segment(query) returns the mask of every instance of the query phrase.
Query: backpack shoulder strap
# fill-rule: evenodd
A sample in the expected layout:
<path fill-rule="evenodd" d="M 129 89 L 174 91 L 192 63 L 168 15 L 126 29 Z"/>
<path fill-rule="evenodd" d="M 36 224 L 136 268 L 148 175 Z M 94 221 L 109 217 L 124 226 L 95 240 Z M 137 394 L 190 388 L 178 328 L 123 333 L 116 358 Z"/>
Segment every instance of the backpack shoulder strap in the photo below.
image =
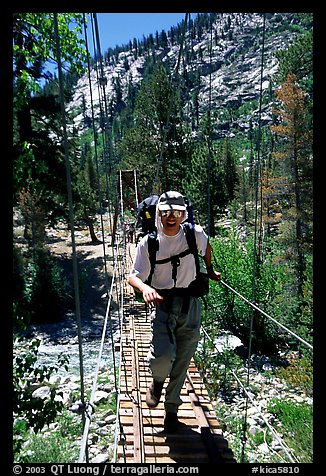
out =
<path fill-rule="evenodd" d="M 146 284 L 151 285 L 151 282 L 156 262 L 156 254 L 158 250 L 159 246 L 159 243 L 157 237 L 157 230 L 154 230 L 148 234 L 148 250 L 150 263 L 151 267 L 149 275 L 146 281 Z"/>
<path fill-rule="evenodd" d="M 200 271 L 200 266 L 198 254 L 198 250 L 196 241 L 194 225 L 190 223 L 187 222 L 182 225 L 185 231 L 187 241 L 190 251 L 194 256 L 196 265 L 196 274 L 198 275 Z"/>

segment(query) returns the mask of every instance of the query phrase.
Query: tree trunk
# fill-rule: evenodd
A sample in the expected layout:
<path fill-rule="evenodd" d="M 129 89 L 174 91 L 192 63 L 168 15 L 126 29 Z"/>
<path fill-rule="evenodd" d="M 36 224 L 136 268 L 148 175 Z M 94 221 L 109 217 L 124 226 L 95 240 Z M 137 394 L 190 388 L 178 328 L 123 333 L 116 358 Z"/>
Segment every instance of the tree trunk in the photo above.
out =
<path fill-rule="evenodd" d="M 98 244 L 102 242 L 97 238 L 97 237 L 95 233 L 93 221 L 93 219 L 89 217 L 87 217 L 86 216 L 85 221 L 89 229 L 91 240 L 92 244 Z"/>

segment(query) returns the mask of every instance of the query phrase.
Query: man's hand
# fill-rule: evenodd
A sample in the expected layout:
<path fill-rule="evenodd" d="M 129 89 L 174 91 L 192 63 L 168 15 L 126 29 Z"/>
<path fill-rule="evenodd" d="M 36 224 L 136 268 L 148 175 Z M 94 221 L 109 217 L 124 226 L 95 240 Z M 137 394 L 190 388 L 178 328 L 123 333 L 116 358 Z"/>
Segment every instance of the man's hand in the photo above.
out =
<path fill-rule="evenodd" d="M 146 284 L 139 278 L 135 276 L 130 276 L 128 280 L 129 284 L 135 288 L 138 292 L 142 294 L 144 302 L 147 304 L 152 304 L 156 305 L 160 303 L 163 299 L 163 297 L 162 296 L 158 294 L 156 290 L 150 286 Z"/>
<path fill-rule="evenodd" d="M 221 277 L 221 273 L 219 272 L 214 271 L 214 269 L 213 268 L 209 268 L 207 271 L 207 272 L 209 279 L 216 281 L 220 281 Z"/>
<path fill-rule="evenodd" d="M 156 305 L 160 303 L 163 299 L 163 297 L 159 294 L 158 294 L 156 290 L 151 287 L 147 285 L 142 286 L 142 290 L 143 298 L 146 304 L 154 304 Z"/>

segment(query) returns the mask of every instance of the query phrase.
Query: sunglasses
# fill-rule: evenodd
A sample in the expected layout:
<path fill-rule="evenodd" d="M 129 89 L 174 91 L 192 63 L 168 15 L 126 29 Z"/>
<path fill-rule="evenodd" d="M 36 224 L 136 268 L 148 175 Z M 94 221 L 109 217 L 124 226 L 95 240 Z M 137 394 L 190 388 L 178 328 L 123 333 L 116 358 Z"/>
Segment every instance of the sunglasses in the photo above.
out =
<path fill-rule="evenodd" d="M 163 218 L 171 216 L 171 215 L 176 218 L 180 218 L 183 214 L 183 211 L 179 210 L 169 210 L 165 211 L 160 211 L 161 217 L 163 217 Z"/>

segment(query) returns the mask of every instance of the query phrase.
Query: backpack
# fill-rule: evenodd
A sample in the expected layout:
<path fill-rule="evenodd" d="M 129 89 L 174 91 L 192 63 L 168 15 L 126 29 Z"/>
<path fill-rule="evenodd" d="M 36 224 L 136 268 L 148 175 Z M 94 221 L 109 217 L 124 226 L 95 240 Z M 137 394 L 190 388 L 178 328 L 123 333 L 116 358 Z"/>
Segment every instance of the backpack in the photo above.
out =
<path fill-rule="evenodd" d="M 137 211 L 137 220 L 136 227 L 141 229 L 143 236 L 156 230 L 155 222 L 156 212 L 156 207 L 159 199 L 159 195 L 151 195 L 143 200 L 139 205 Z"/>

